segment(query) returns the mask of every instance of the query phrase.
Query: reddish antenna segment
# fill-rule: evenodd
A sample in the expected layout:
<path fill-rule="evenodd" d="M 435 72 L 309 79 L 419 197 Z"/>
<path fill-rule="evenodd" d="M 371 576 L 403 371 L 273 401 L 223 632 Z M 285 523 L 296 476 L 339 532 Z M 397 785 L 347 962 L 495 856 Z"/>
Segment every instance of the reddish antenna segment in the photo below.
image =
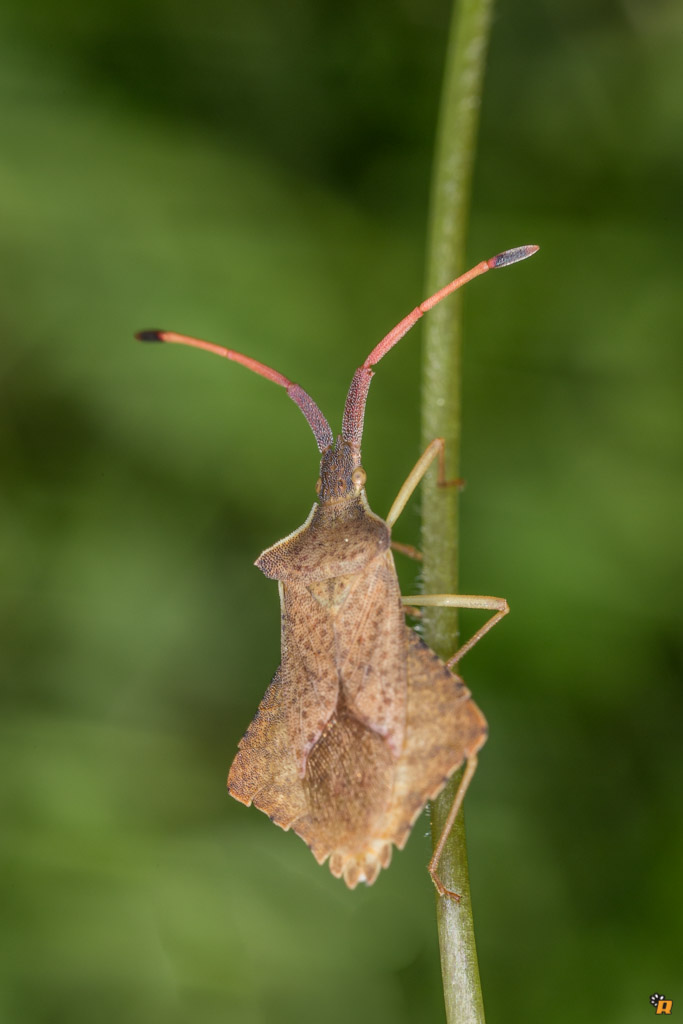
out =
<path fill-rule="evenodd" d="M 297 384 L 290 381 L 276 370 L 252 358 L 230 349 L 204 340 L 172 332 L 160 330 L 146 330 L 135 334 L 136 339 L 145 342 L 159 342 L 180 344 L 205 350 L 239 363 L 254 372 L 286 389 L 289 396 L 301 410 L 313 432 L 320 452 L 324 451 L 335 440 L 332 431 L 326 419 L 313 399 Z"/>
<path fill-rule="evenodd" d="M 411 328 L 422 316 L 445 298 L 475 278 L 490 270 L 510 265 L 530 257 L 540 248 L 536 245 L 527 245 L 504 251 L 489 259 L 481 262 L 457 278 L 425 300 L 395 326 L 373 349 L 363 364 L 354 374 L 346 400 L 343 419 L 342 438 L 360 449 L 362 438 L 365 407 L 370 384 L 375 372 L 370 368 L 378 363 L 384 356 Z"/>
<path fill-rule="evenodd" d="M 476 265 L 425 300 L 395 326 L 375 347 L 353 377 L 345 403 L 341 438 L 360 451 L 366 402 L 370 384 L 374 373 L 372 369 L 424 314 L 448 296 L 470 281 L 488 271 L 524 260 L 538 251 L 538 245 L 528 245 L 507 250 Z M 326 419 L 313 399 L 300 387 L 269 366 L 231 349 L 197 338 L 163 330 L 145 330 L 134 335 L 138 340 L 146 342 L 160 342 L 184 345 L 205 350 L 239 363 L 248 369 L 283 387 L 302 412 L 312 430 L 321 453 L 334 443 L 334 436 Z"/>

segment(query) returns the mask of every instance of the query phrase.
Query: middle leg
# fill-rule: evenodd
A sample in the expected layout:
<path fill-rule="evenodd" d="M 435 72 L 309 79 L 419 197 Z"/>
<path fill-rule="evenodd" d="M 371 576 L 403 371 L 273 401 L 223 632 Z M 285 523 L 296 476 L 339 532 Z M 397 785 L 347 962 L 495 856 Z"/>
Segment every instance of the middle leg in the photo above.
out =
<path fill-rule="evenodd" d="M 403 604 L 413 607 L 445 607 L 488 610 L 494 613 L 456 652 L 446 663 L 450 669 L 489 631 L 510 611 L 509 606 L 506 599 L 488 596 L 466 595 L 414 595 L 402 597 Z"/>

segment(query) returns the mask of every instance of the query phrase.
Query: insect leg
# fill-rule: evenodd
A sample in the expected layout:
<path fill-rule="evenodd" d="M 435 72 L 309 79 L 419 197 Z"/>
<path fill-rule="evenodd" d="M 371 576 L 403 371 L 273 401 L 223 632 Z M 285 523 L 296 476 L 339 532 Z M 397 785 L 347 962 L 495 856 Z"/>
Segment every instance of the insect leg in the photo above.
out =
<path fill-rule="evenodd" d="M 434 459 L 438 457 L 438 485 L 443 487 L 448 486 L 457 486 L 462 484 L 461 479 L 447 480 L 445 476 L 445 463 L 444 456 L 445 442 L 443 438 L 435 438 L 427 447 L 409 474 L 392 505 L 386 518 L 387 525 L 391 528 L 400 515 L 408 501 L 427 471 Z"/>
<path fill-rule="evenodd" d="M 437 890 L 442 897 L 446 896 L 459 902 L 461 898 L 459 894 L 447 888 L 437 874 L 437 868 L 445 845 L 458 813 L 462 805 L 464 797 L 477 767 L 477 759 L 476 754 L 472 754 L 467 758 L 466 766 L 455 795 L 451 808 L 428 865 L 428 869 Z"/>
<path fill-rule="evenodd" d="M 402 602 L 407 605 L 422 607 L 428 606 L 437 607 L 446 607 L 487 610 L 494 613 L 473 635 L 467 642 L 462 645 L 446 663 L 450 669 L 490 630 L 509 612 L 509 605 L 505 599 L 496 597 L 469 595 L 418 595 L 402 597 Z"/>
<path fill-rule="evenodd" d="M 423 561 L 423 554 L 416 548 L 414 546 L 401 543 L 392 540 L 390 545 L 393 550 L 417 561 Z"/>

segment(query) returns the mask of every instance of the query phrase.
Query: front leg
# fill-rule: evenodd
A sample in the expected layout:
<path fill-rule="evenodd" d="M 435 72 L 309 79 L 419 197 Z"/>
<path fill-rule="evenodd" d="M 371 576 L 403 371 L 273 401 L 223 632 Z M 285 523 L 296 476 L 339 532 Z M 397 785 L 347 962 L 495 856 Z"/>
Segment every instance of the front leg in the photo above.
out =
<path fill-rule="evenodd" d="M 445 442 L 443 438 L 435 438 L 427 447 L 420 457 L 402 486 L 387 515 L 386 522 L 391 529 L 405 507 L 408 501 L 434 460 L 438 458 L 438 472 L 437 483 L 439 487 L 463 486 L 462 479 L 447 480 L 445 473 Z"/>

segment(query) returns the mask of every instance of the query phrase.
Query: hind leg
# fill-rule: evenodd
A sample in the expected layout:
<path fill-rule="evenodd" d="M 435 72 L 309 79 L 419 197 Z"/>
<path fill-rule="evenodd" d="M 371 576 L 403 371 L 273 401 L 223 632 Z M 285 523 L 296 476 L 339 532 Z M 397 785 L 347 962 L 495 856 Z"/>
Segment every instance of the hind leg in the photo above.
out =
<path fill-rule="evenodd" d="M 475 752 L 467 758 L 465 770 L 463 774 L 447 818 L 436 845 L 431 859 L 428 865 L 428 869 L 439 895 L 443 897 L 447 897 L 459 902 L 461 898 L 459 894 L 447 888 L 443 883 L 437 873 L 437 869 L 445 846 L 456 818 L 461 808 L 466 792 L 475 773 L 478 761 Z"/>

